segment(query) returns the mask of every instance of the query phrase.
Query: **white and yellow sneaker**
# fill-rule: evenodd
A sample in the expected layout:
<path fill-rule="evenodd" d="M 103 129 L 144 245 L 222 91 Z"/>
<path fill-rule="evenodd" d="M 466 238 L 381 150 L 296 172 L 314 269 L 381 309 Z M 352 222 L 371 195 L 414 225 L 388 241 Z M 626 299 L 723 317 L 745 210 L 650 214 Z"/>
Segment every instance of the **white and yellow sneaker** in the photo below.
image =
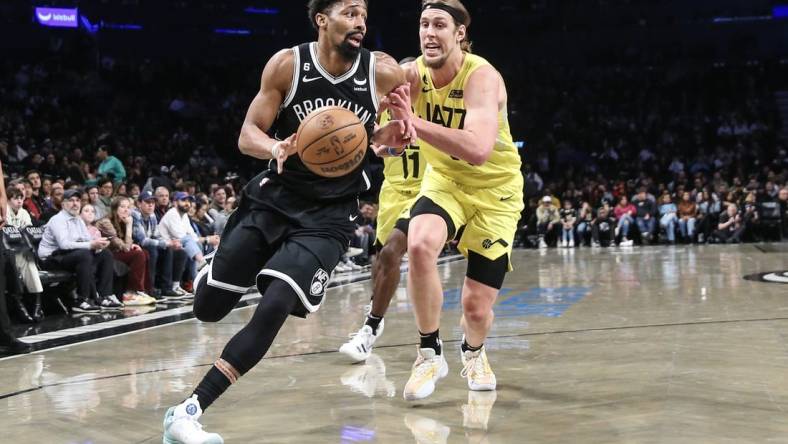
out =
<path fill-rule="evenodd" d="M 496 378 L 489 364 L 484 347 L 475 352 L 469 351 L 461 352 L 461 359 L 463 367 L 460 376 L 467 378 L 469 390 L 478 391 L 488 391 L 496 389 Z"/>
<path fill-rule="evenodd" d="M 468 429 L 487 430 L 490 416 L 492 408 L 497 398 L 497 391 L 468 391 L 468 403 L 461 407 L 463 414 L 463 426 Z"/>
<path fill-rule="evenodd" d="M 419 348 L 417 358 L 413 366 L 411 375 L 405 386 L 403 394 L 406 401 L 416 401 L 430 396 L 434 392 L 436 382 L 448 374 L 448 365 L 443 355 L 436 355 L 436 351 L 431 348 Z"/>

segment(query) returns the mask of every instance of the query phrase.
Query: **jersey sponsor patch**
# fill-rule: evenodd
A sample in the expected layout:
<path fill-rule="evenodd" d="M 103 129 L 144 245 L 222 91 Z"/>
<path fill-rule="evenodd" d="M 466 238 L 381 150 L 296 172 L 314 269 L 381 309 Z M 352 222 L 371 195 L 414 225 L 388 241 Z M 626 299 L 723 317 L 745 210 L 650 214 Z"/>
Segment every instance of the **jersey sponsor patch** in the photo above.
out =
<path fill-rule="evenodd" d="M 448 98 L 453 99 L 462 99 L 464 96 L 464 90 L 460 90 L 456 89 L 450 91 Z"/>

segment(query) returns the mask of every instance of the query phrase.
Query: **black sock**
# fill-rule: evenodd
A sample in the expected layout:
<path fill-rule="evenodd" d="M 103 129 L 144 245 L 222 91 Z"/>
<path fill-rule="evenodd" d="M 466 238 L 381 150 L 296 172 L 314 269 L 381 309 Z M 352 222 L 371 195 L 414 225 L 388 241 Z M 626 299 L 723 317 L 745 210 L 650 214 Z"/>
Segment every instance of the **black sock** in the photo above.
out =
<path fill-rule="evenodd" d="M 219 370 L 214 365 L 207 373 L 194 391 L 198 398 L 199 403 L 202 410 L 205 411 L 231 384 L 227 377 Z"/>
<path fill-rule="evenodd" d="M 420 348 L 430 348 L 434 349 L 437 355 L 441 355 L 441 344 L 439 338 L 439 329 L 431 333 L 424 334 L 420 332 Z"/>
<path fill-rule="evenodd" d="M 473 347 L 469 345 L 468 344 L 466 340 L 463 340 L 461 347 L 462 352 L 468 351 L 475 352 L 479 350 L 483 347 L 483 344 L 477 347 Z"/>
<path fill-rule="evenodd" d="M 370 313 L 367 317 L 365 324 L 366 325 L 370 326 L 374 335 L 377 335 L 377 330 L 383 318 L 382 316 L 380 317 L 375 316 Z"/>

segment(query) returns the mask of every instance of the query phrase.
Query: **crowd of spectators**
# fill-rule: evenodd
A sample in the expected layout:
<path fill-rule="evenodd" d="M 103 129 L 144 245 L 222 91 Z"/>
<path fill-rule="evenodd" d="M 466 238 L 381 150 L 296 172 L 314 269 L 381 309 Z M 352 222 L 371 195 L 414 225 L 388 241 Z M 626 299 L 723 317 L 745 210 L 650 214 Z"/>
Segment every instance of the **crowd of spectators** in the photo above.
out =
<path fill-rule="evenodd" d="M 241 157 L 234 146 L 245 109 L 259 81 L 255 68 L 179 62 L 123 62 L 104 57 L 97 68 L 72 65 L 64 60 L 17 65 L 6 61 L 0 74 L 0 158 L 5 168 L 9 202 L 8 225 L 45 227 L 36 257 L 19 255 L 12 264 L 18 285 L 8 289 L 17 319 L 31 323 L 42 318 L 40 297 L 46 290 L 38 278 L 37 268 L 74 272 L 76 285 L 71 309 L 85 312 L 188 298 L 192 279 L 208 253 L 215 248 L 245 180 L 265 165 Z M 779 122 L 773 96 L 783 71 L 763 66 L 745 68 L 701 67 L 574 68 L 516 64 L 502 67 L 510 92 L 510 118 L 516 139 L 525 138 L 523 154 L 527 201 L 517 241 L 520 246 L 561 247 L 756 241 L 782 238 L 788 225 L 788 154 L 778 136 Z M 357 236 L 337 271 L 360 270 L 374 253 L 375 196 L 362 203 Z"/>
<path fill-rule="evenodd" d="M 539 67 L 521 73 L 535 85 L 532 89 L 528 81 L 515 93 L 531 99 L 515 101 L 514 110 L 525 118 L 525 133 L 533 136 L 524 170 L 528 203 L 521 222 L 520 243 L 537 247 L 622 246 L 657 243 L 724 243 L 780 239 L 788 233 L 788 158 L 785 142 L 778 138 L 781 120 L 773 93 L 786 86 L 784 67 L 755 64 L 748 66 L 601 68 L 581 72 L 556 68 L 551 76 L 539 75 Z"/>

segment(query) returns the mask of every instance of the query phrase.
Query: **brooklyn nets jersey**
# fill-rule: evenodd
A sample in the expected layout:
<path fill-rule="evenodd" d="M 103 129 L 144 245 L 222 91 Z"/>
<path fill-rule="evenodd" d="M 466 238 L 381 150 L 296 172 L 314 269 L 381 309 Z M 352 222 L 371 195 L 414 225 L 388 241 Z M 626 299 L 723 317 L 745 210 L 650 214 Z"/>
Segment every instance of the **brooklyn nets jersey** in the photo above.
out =
<path fill-rule="evenodd" d="M 294 60 L 293 80 L 289 91 L 269 132 L 269 136 L 279 140 L 283 140 L 296 132 L 301 122 L 313 111 L 324 106 L 338 106 L 348 109 L 356 114 L 365 126 L 369 140 L 371 142 L 378 105 L 375 81 L 375 57 L 371 52 L 362 48 L 352 67 L 344 74 L 338 77 L 332 75 L 320 65 L 317 55 L 317 42 L 302 44 L 293 48 Z M 292 191 L 311 200 L 327 201 L 354 198 L 361 192 L 370 188 L 369 178 L 364 172 L 367 162 L 367 156 L 357 169 L 345 176 L 334 178 L 321 177 L 308 170 L 298 155 L 292 155 L 286 161 L 281 175 L 277 174 L 275 161 L 269 162 L 269 170 L 266 175 L 272 184 L 280 184 Z"/>

